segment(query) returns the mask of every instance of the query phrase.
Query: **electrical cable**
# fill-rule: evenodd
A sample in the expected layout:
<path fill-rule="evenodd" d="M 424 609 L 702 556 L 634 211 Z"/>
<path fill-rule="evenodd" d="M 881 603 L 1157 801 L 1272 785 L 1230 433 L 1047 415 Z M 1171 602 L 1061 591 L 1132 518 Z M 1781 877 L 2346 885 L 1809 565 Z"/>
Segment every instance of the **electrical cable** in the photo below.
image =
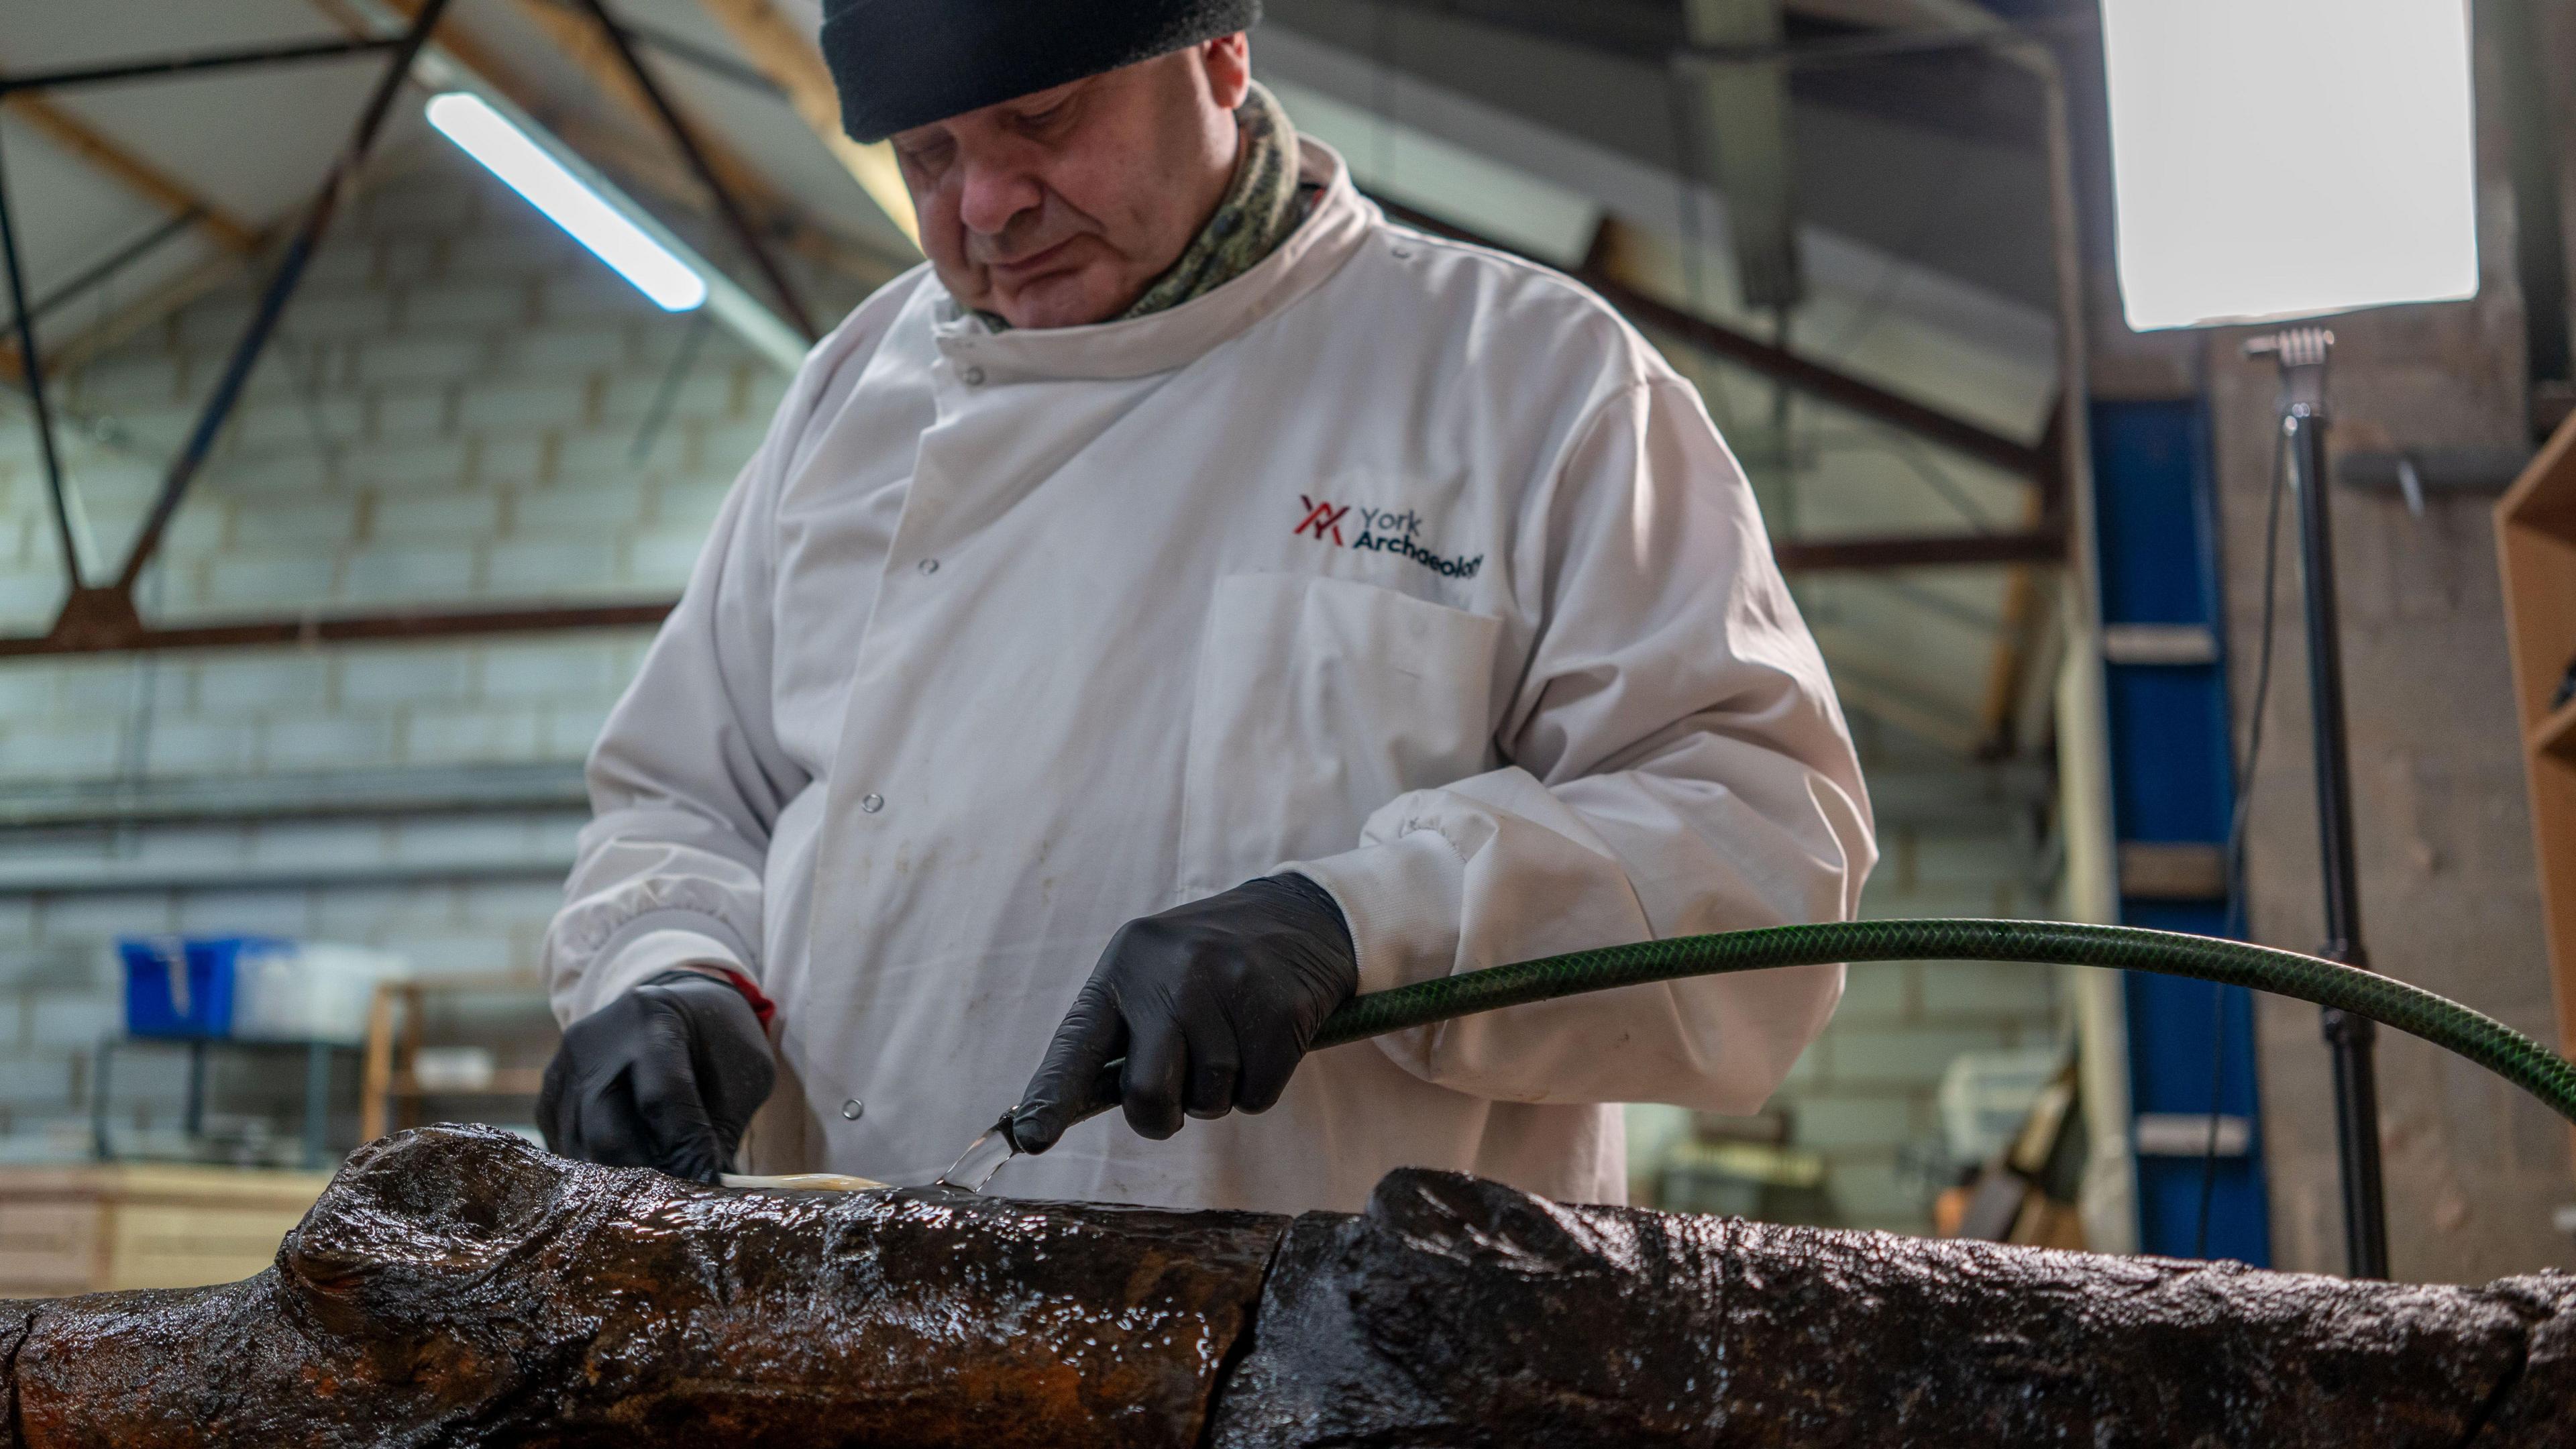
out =
<path fill-rule="evenodd" d="M 2273 662 L 2280 524 L 2286 479 L 2286 442 L 2276 439 L 2267 499 L 2257 667 L 2246 751 L 2236 773 L 2225 864 L 2228 903 L 2222 935 L 2240 940 L 2250 932 L 2244 849 L 2250 818 L 2253 778 L 2261 753 Z M 2206 1258 L 2215 1182 L 2226 1034 L 2225 991 L 2214 989 L 2210 1046 L 2213 1058 L 2208 1127 L 2203 1156 L 2193 1258 Z"/>

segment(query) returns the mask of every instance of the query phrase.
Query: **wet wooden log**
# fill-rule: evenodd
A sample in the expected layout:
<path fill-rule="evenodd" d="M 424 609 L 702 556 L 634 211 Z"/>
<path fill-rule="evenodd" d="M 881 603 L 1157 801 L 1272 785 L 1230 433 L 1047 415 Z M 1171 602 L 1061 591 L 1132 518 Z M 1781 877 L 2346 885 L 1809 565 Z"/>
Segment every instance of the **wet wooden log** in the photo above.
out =
<path fill-rule="evenodd" d="M 493 1129 L 440 1128 L 397 1135 L 359 1152 L 283 1246 L 276 1267 L 239 1285 L 189 1292 L 122 1293 L 0 1307 L 13 1407 L 0 1440 L 32 1449 L 406 1445 L 829 1446 L 1191 1446 L 1199 1443 L 1220 1367 L 1246 1327 L 1281 1217 L 1026 1204 L 941 1192 L 751 1194 L 699 1187 L 651 1173 L 570 1164 Z"/>
<path fill-rule="evenodd" d="M 1392 1173 L 1365 1213 L 1274 1217 L 1023 1203 L 937 1192 L 752 1195 L 566 1162 L 485 1128 L 399 1134 L 358 1154 L 262 1276 L 221 1288 L 0 1305 L 0 1356 L 10 1398 L 0 1446 L 811 1446 L 1614 1446 L 1985 1444 L 2365 1446 L 2576 1445 L 2576 1277 L 2549 1273 L 2474 1289 L 2383 1284 L 1551 1203 L 1454 1173 Z"/>
<path fill-rule="evenodd" d="M 1551 1203 L 1469 1176 L 1401 1171 L 1383 1180 L 1364 1216 L 1303 1216 L 1291 1228 L 1270 1273 L 1249 1352 L 1221 1390 L 1214 1449 L 1363 1445 L 1697 1446 L 1701 1449 L 1899 1445 L 2265 1446 L 2269 1449 L 2576 1445 L 2576 1276 L 2549 1273 L 2472 1288 L 2358 1282 L 2216 1264 L 2072 1253 Z"/>

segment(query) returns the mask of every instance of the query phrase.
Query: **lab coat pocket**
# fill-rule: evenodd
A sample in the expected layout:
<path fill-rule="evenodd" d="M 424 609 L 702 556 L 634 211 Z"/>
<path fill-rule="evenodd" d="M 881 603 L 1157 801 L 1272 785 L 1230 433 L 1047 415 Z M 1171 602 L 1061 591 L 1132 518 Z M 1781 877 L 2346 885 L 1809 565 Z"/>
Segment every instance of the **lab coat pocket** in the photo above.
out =
<path fill-rule="evenodd" d="M 1221 577 L 1215 588 L 1199 660 L 1186 766 L 1180 890 L 1185 900 L 1228 888 L 1288 860 L 1317 858 L 1355 848 L 1368 815 L 1400 795 L 1480 774 L 1494 764 L 1493 671 L 1502 622 L 1369 584 L 1306 575 L 1249 574 Z"/>

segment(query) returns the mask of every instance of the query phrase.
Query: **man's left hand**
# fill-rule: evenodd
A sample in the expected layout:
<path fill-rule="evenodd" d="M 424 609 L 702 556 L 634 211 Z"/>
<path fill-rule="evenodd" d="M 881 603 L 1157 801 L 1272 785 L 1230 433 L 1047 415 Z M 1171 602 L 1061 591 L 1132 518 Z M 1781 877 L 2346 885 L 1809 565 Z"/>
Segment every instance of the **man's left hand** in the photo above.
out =
<path fill-rule="evenodd" d="M 1044 1152 L 1092 1105 L 1094 1083 L 1106 1064 L 1124 1054 L 1119 1100 L 1129 1124 L 1142 1136 L 1164 1140 L 1179 1130 L 1184 1115 L 1213 1119 L 1235 1109 L 1258 1113 L 1276 1104 L 1318 1026 L 1357 989 L 1356 948 L 1331 894 L 1301 875 L 1257 878 L 1224 893 L 1128 923 L 1117 932 L 1056 1034 L 1012 1119 L 1012 1136 L 1024 1152 Z"/>

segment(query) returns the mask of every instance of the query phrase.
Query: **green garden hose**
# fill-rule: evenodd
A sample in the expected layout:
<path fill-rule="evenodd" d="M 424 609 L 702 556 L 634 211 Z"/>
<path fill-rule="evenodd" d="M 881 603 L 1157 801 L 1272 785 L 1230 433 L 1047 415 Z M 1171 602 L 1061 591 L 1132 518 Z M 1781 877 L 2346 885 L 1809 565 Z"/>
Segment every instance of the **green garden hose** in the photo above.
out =
<path fill-rule="evenodd" d="M 1576 952 L 1425 981 L 1353 998 L 1322 1024 L 1312 1046 L 1332 1046 L 1488 1010 L 1644 983 L 1797 965 L 1921 960 L 2012 961 L 2148 971 L 2256 989 L 2347 1011 L 2412 1034 L 2476 1062 L 2525 1090 L 2563 1117 L 2576 1123 L 2576 1066 L 2543 1045 L 2482 1013 L 2390 977 L 2300 953 L 2193 935 L 2125 927 L 2014 920 L 1939 919 L 1862 921 L 1788 926 L 1662 940 Z"/>
<path fill-rule="evenodd" d="M 1901 961 L 2012 961 L 2146 971 L 2250 988 L 2343 1010 L 2413 1034 L 2476 1062 L 2528 1092 L 2570 1123 L 2576 1123 L 2576 1065 L 2491 1017 L 2393 978 L 2301 953 L 2194 935 L 2126 927 L 2021 920 L 1933 919 L 1822 923 L 1684 937 L 1589 950 L 1443 977 L 1352 998 L 1323 1022 L 1309 1046 L 1320 1049 L 1490 1010 L 1610 989 L 1708 975 L 1814 964 Z M 940 1181 L 975 1189 L 1018 1147 L 1012 1123 L 1023 1108 L 1014 1107 Z M 1067 1124 L 1108 1111 L 1119 1103 L 1124 1057 L 1105 1063 Z"/>

